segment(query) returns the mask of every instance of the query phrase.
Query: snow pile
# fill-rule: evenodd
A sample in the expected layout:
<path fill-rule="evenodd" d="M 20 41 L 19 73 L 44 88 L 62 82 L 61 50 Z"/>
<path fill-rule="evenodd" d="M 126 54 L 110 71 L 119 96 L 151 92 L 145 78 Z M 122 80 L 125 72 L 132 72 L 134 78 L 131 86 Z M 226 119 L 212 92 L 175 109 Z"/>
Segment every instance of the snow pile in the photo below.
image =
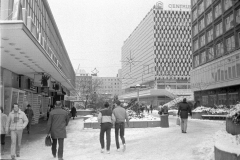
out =
<path fill-rule="evenodd" d="M 240 135 L 234 135 L 236 136 L 227 133 L 225 130 L 221 130 L 217 132 L 216 133 L 214 139 L 215 137 L 215 146 L 219 149 L 226 152 L 236 154 L 239 156 L 240 154 Z"/>
<path fill-rule="evenodd" d="M 174 106 L 180 102 L 182 102 L 185 97 L 188 103 L 188 101 L 193 101 L 194 100 L 193 96 L 180 96 L 182 97 L 178 97 L 171 101 L 163 105 L 163 106 L 167 105 L 166 106 L 170 107 Z"/>
<path fill-rule="evenodd" d="M 85 120 L 85 122 L 98 122 L 98 121 L 97 117 L 93 117 L 93 116 Z"/>
<path fill-rule="evenodd" d="M 210 110 L 209 108 L 209 113 L 214 114 L 225 114 L 229 113 L 229 109 L 224 108 L 220 109 L 222 108 L 218 109 L 217 107 L 217 109 L 211 108 Z"/>
<path fill-rule="evenodd" d="M 211 109 L 210 108 L 202 106 L 200 106 L 191 111 L 194 112 L 207 112 Z"/>

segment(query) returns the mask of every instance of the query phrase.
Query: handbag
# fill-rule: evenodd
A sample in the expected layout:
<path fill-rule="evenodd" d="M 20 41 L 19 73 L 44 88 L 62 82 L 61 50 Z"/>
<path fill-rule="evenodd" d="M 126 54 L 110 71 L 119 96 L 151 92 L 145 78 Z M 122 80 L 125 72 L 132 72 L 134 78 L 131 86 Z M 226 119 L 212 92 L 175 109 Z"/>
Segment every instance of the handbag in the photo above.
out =
<path fill-rule="evenodd" d="M 176 120 L 176 125 L 180 125 L 180 119 L 179 116 Z"/>
<path fill-rule="evenodd" d="M 52 140 L 50 136 L 51 135 L 47 135 L 47 137 L 45 139 L 45 146 L 52 146 Z"/>

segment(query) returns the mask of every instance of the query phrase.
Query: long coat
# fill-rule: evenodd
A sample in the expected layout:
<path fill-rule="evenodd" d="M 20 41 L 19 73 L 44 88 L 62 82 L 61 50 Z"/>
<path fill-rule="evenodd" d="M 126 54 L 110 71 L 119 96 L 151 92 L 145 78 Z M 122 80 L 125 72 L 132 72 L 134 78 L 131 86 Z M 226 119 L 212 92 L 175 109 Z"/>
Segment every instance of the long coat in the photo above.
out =
<path fill-rule="evenodd" d="M 54 139 L 61 138 L 65 138 L 67 137 L 66 132 L 66 126 L 68 125 L 69 119 L 68 113 L 66 111 L 59 107 L 55 107 L 50 113 L 50 114 L 47 125 L 47 134 L 51 133 L 51 137 Z"/>
<path fill-rule="evenodd" d="M 32 109 L 28 109 L 28 108 L 24 111 L 29 121 L 30 123 L 32 119 L 34 115 L 34 114 Z"/>
<path fill-rule="evenodd" d="M 72 107 L 71 111 L 72 117 L 76 117 L 76 108 L 74 107 Z"/>
<path fill-rule="evenodd" d="M 187 119 L 188 118 L 188 114 L 189 112 L 191 116 L 192 114 L 190 105 L 186 102 L 181 102 L 179 105 L 178 112 L 178 116 L 179 114 L 182 119 Z"/>

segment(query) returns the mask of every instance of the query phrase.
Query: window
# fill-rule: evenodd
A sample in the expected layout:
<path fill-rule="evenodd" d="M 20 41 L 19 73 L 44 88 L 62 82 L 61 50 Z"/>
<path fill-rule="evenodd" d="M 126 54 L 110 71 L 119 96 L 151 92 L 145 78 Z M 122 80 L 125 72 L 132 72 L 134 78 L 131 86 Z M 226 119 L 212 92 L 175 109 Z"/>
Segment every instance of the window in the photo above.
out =
<path fill-rule="evenodd" d="M 200 20 L 199 27 L 199 31 L 200 31 L 205 28 L 204 18 Z"/>
<path fill-rule="evenodd" d="M 212 0 L 205 0 L 206 6 L 207 9 L 212 3 Z"/>
<path fill-rule="evenodd" d="M 220 36 L 223 32 L 222 26 L 222 22 L 218 24 L 215 26 L 216 37 Z"/>
<path fill-rule="evenodd" d="M 231 51 L 235 49 L 235 40 L 234 36 L 232 36 L 226 39 L 226 48 L 227 52 Z"/>
<path fill-rule="evenodd" d="M 232 14 L 225 19 L 225 23 L 226 31 L 233 27 L 233 14 Z"/>
<path fill-rule="evenodd" d="M 207 51 L 208 56 L 208 60 L 212 60 L 214 57 L 214 51 L 213 47 L 209 47 Z"/>
<path fill-rule="evenodd" d="M 197 19 L 197 10 L 196 8 L 193 12 L 193 21 Z"/>
<path fill-rule="evenodd" d="M 199 48 L 198 44 L 198 40 L 197 40 L 195 41 L 194 42 L 194 51 L 195 51 Z"/>
<path fill-rule="evenodd" d="M 226 105 L 227 97 L 226 99 L 226 94 L 219 94 L 218 97 L 218 105 Z"/>
<path fill-rule="evenodd" d="M 202 96 L 202 104 L 204 105 L 208 105 L 208 96 Z"/>
<path fill-rule="evenodd" d="M 207 34 L 207 38 L 208 42 L 212 41 L 213 39 L 213 29 L 212 29 L 208 31 Z"/>
<path fill-rule="evenodd" d="M 225 11 L 228 9 L 232 6 L 232 0 L 224 0 L 224 5 Z"/>
<path fill-rule="evenodd" d="M 222 10 L 221 3 L 220 3 L 214 8 L 215 12 L 215 18 L 219 17 L 222 13 Z"/>
<path fill-rule="evenodd" d="M 198 14 L 201 15 L 203 13 L 204 9 L 204 2 L 203 0 L 201 4 L 199 4 L 198 9 Z"/>
<path fill-rule="evenodd" d="M 205 35 L 204 35 L 200 37 L 200 43 L 201 47 L 205 45 Z"/>
<path fill-rule="evenodd" d="M 216 47 L 216 57 L 222 56 L 224 51 L 223 47 L 223 43 L 221 42 L 217 44 Z"/>
<path fill-rule="evenodd" d="M 201 53 L 201 62 L 202 64 L 206 62 L 206 52 L 205 51 Z"/>
<path fill-rule="evenodd" d="M 194 58 L 194 63 L 195 67 L 199 66 L 199 55 L 196 55 Z"/>
<path fill-rule="evenodd" d="M 193 28 L 193 35 L 195 36 L 198 32 L 198 25 L 196 24 Z"/>
<path fill-rule="evenodd" d="M 240 7 L 236 12 L 236 23 L 240 24 Z"/>
<path fill-rule="evenodd" d="M 192 6 L 194 6 L 197 2 L 197 0 L 192 0 Z"/>
<path fill-rule="evenodd" d="M 212 21 L 213 20 L 212 17 L 212 12 L 209 12 L 207 15 L 207 25 L 209 25 Z"/>

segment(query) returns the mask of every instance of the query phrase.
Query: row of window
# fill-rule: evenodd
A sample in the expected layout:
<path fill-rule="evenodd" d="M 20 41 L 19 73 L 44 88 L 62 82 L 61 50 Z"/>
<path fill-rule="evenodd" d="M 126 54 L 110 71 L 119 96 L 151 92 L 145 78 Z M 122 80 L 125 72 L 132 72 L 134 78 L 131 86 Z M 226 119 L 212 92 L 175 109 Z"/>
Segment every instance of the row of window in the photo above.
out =
<path fill-rule="evenodd" d="M 203 13 L 204 11 L 204 3 L 205 5 L 205 9 L 206 9 L 212 4 L 213 0 L 203 0 L 198 6 L 194 11 L 193 9 L 192 16 L 193 14 L 192 19 L 193 21 L 197 19 L 197 17 Z M 224 8 L 224 11 L 228 10 L 233 4 L 232 0 L 223 0 L 223 6 L 225 7 L 222 7 L 222 3 L 221 2 L 217 5 L 214 7 L 215 17 L 216 18 L 220 16 L 223 12 L 222 8 Z M 195 5 L 197 2 L 197 0 L 192 0 L 192 5 Z"/>
<path fill-rule="evenodd" d="M 206 51 L 204 51 L 199 54 L 195 55 L 193 60 L 194 62 L 193 64 L 195 68 L 196 67 L 207 62 L 207 61 L 211 61 L 212 59 L 220 57 L 224 54 L 224 49 L 226 53 L 228 53 L 236 49 L 235 42 L 235 36 L 233 35 L 225 39 L 225 43 L 221 42 L 219 42 L 213 46 L 208 47 L 207 46 Z M 238 34 L 238 42 L 240 42 L 240 31 Z"/>
<path fill-rule="evenodd" d="M 199 49 L 199 48 L 204 46 L 206 44 L 212 41 L 213 39 L 214 31 L 215 31 L 215 38 L 216 38 L 223 34 L 223 24 L 224 23 L 220 22 L 219 23 L 215 25 L 214 29 L 215 30 L 211 29 L 206 32 L 207 33 L 202 35 L 198 38 L 200 39 L 194 40 L 193 45 L 193 51 L 195 51 Z M 233 16 L 232 14 L 228 16 L 225 20 L 225 31 L 226 31 L 230 30 L 233 26 Z M 195 25 L 193 28 L 195 29 Z M 239 12 L 240 14 L 240 9 Z M 239 17 L 240 19 L 240 16 Z"/>
<path fill-rule="evenodd" d="M 229 93 L 227 98 L 227 94 L 218 94 L 218 103 L 217 100 L 217 95 L 202 96 L 202 104 L 205 105 L 217 105 L 215 104 L 222 105 L 227 105 L 227 99 L 228 99 L 228 105 L 235 105 L 237 103 L 238 99 L 238 93 Z"/>
<path fill-rule="evenodd" d="M 197 35 L 200 31 L 201 31 L 207 26 L 213 22 L 212 13 L 213 12 L 209 12 L 206 16 L 206 23 L 204 18 L 203 17 L 200 21 L 199 19 L 199 23 L 194 25 L 193 28 L 193 36 Z M 224 21 L 225 30 L 227 31 L 233 27 L 234 25 L 234 18 L 233 14 L 231 14 L 225 18 Z M 216 30 L 217 31 L 216 36 L 218 36 L 222 34 L 222 25 L 223 25 L 221 21 L 220 23 L 219 23 L 215 26 Z M 239 24 L 240 22 L 240 9 L 239 9 L 236 11 L 236 15 L 235 19 L 237 24 Z"/>

